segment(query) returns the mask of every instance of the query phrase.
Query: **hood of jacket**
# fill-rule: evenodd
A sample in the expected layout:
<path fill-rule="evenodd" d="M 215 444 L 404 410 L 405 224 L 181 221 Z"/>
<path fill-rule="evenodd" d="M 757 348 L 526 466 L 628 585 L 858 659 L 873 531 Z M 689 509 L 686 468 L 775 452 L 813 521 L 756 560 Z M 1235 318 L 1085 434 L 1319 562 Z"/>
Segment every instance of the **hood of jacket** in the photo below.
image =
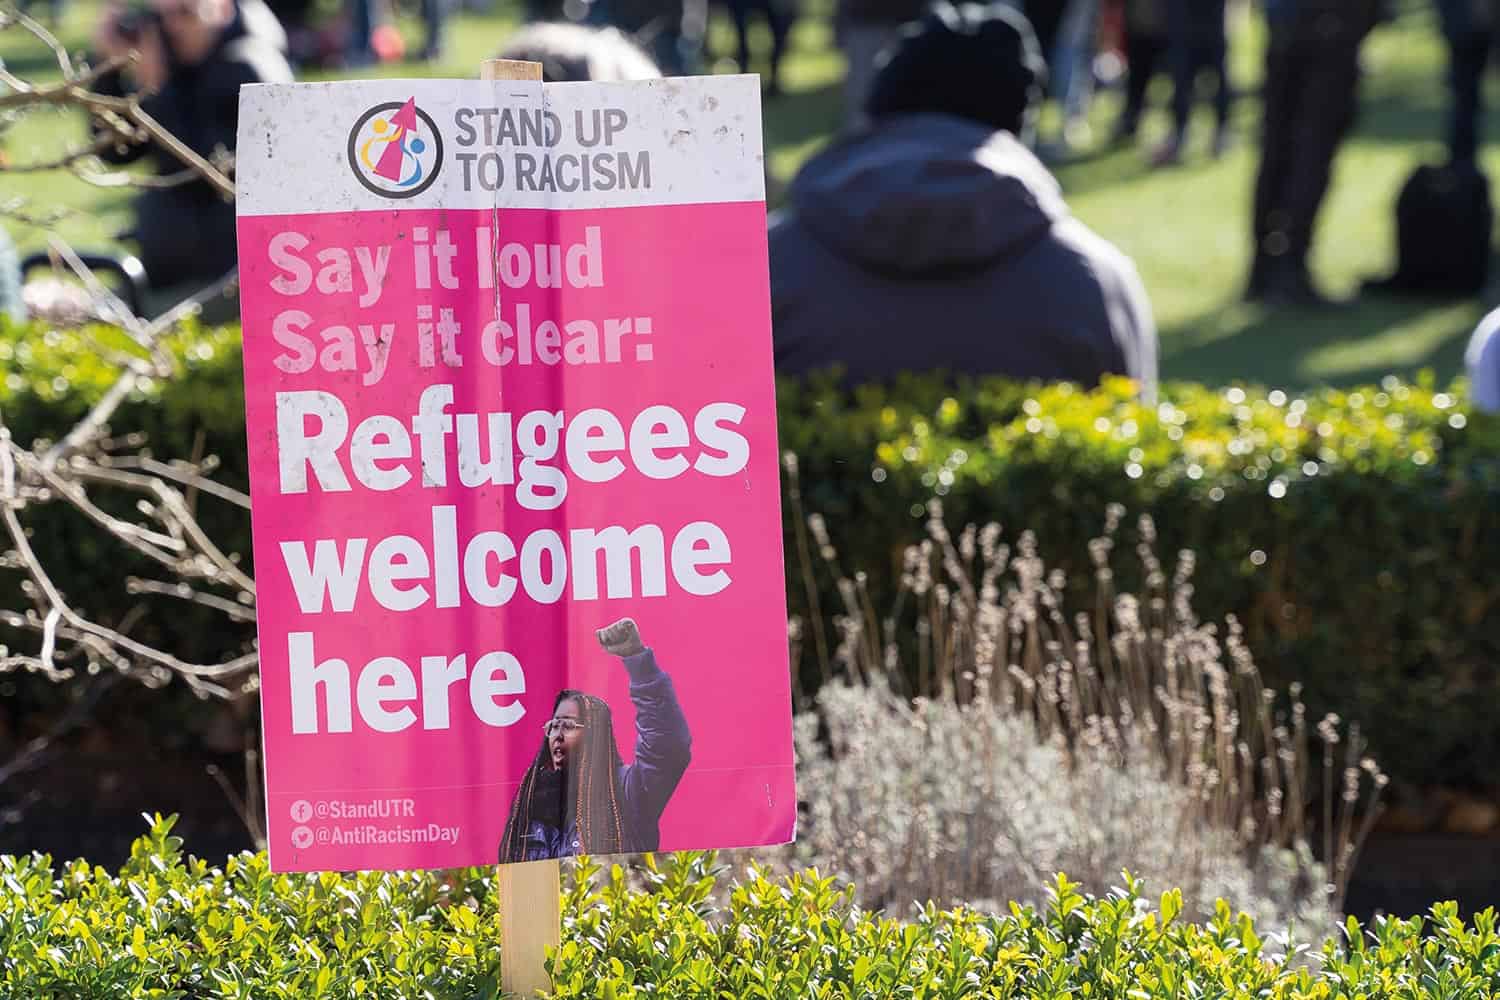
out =
<path fill-rule="evenodd" d="M 789 193 L 794 212 L 813 237 L 837 254 L 876 273 L 915 276 L 982 269 L 1041 240 L 1067 212 L 1056 179 L 1014 135 L 941 113 L 891 117 L 843 138 L 808 162 L 794 180 Z"/>

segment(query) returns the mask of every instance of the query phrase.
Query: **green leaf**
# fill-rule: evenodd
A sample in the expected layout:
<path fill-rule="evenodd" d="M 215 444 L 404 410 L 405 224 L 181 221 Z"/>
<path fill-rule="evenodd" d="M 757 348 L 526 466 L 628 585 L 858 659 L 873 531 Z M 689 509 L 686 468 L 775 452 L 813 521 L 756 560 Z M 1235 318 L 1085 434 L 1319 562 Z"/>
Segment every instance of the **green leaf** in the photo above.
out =
<path fill-rule="evenodd" d="M 1163 929 L 1175 920 L 1182 910 L 1183 906 L 1183 898 L 1180 890 L 1175 888 L 1162 893 L 1160 900 L 1160 909 Z"/>

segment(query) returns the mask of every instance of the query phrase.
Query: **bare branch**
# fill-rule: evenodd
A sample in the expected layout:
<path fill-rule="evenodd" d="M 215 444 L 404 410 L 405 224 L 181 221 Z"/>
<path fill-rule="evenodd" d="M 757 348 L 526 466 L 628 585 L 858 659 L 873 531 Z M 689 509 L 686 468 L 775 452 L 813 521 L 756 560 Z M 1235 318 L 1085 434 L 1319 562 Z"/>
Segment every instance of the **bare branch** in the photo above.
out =
<path fill-rule="evenodd" d="M 86 658 L 90 653 L 97 654 L 97 659 L 88 662 L 103 662 L 121 675 L 130 675 L 134 672 L 132 662 L 105 646 L 90 646 L 90 637 L 62 622 L 57 629 L 57 636 L 65 642 L 72 643 L 83 652 Z M 27 632 L 40 632 L 45 624 L 44 617 L 34 612 L 26 614 L 17 612 L 0 610 L 0 623 L 13 630 Z M 9 657 L 10 667 L 0 666 L 0 672 L 19 667 L 46 673 L 42 661 L 37 657 L 17 655 Z M 49 679 L 56 681 L 71 680 L 76 674 L 70 669 L 59 669 L 48 674 Z M 127 615 L 127 620 L 122 621 L 117 630 L 125 634 L 134 619 Z"/>
<path fill-rule="evenodd" d="M 20 174 L 50 172 L 71 168 L 80 161 L 94 159 L 117 141 L 113 136 L 101 135 L 88 146 L 70 150 L 51 159 L 32 161 L 20 164 L 6 163 L 0 166 L 0 173 Z"/>
<path fill-rule="evenodd" d="M 132 577 L 125 582 L 128 593 L 144 593 L 172 597 L 204 605 L 219 611 L 237 621 L 252 623 L 257 619 L 253 609 L 218 596 L 193 589 L 184 583 L 166 583 Z"/>
<path fill-rule="evenodd" d="M 17 496 L 17 488 L 14 464 L 10 452 L 11 434 L 0 419 L 0 506 L 9 506 Z"/>
<path fill-rule="evenodd" d="M 85 326 L 75 331 L 99 357 L 117 368 L 127 368 L 141 360 L 139 355 L 127 353 L 105 344 L 97 338 L 89 327 Z M 109 439 L 100 438 L 95 441 L 95 445 L 102 450 L 108 450 L 110 444 Z"/>
<path fill-rule="evenodd" d="M 248 495 L 207 478 L 185 463 L 168 464 L 150 458 L 138 456 L 124 456 L 110 461 L 106 465 L 125 469 L 135 468 L 211 495 L 236 505 L 247 511 L 251 509 L 251 502 Z"/>
<path fill-rule="evenodd" d="M 0 94 L 0 112 L 48 106 L 73 107 L 86 111 L 106 129 L 86 152 L 65 154 L 56 167 L 71 166 L 75 161 L 117 145 L 152 141 L 217 190 L 226 200 L 234 197 L 235 187 L 224 171 L 177 138 L 142 107 L 139 95 L 121 97 L 98 93 L 91 88 L 107 76 L 136 61 L 139 53 L 109 59 L 80 73 L 74 71 L 64 51 L 46 31 L 25 14 L 0 15 L 0 27 L 8 20 L 25 25 L 54 49 L 64 70 L 62 81 L 39 86 L 31 84 L 0 67 L 0 80 L 11 92 Z M 183 182 L 175 176 L 142 181 L 143 186 L 167 186 Z M 95 174 L 95 180 L 116 187 L 122 182 Z M 45 162 L 33 169 L 47 169 Z"/>
<path fill-rule="evenodd" d="M 57 607 L 53 607 L 44 620 L 42 649 L 39 657 L 43 665 L 44 670 L 51 672 L 55 670 L 54 659 L 56 648 L 56 634 L 57 626 L 61 618 L 61 612 Z"/>
<path fill-rule="evenodd" d="M 64 260 L 98 302 L 103 303 L 106 310 L 103 315 L 115 319 L 136 343 L 151 353 L 156 361 L 157 372 L 163 375 L 170 374 L 173 360 L 159 351 L 155 342 L 155 336 L 141 319 L 111 290 L 105 286 L 64 240 L 54 235 L 49 237 L 48 243 L 53 253 Z"/>
<path fill-rule="evenodd" d="M 0 11 L 0 30 L 13 23 L 21 26 L 52 50 L 64 77 L 70 77 L 74 74 L 72 64 L 65 48 L 47 28 L 26 13 L 18 9 Z"/>
<path fill-rule="evenodd" d="M 164 524 L 177 526 L 197 546 L 200 556 L 208 562 L 208 567 L 191 561 L 178 563 L 175 568 L 185 575 L 216 580 L 221 573 L 229 584 L 254 595 L 255 582 L 246 575 L 216 546 L 189 512 L 181 492 L 158 479 L 85 463 L 72 468 L 71 472 L 80 478 L 132 487 L 150 494 L 155 499 Z"/>
<path fill-rule="evenodd" d="M 117 630 L 89 621 L 71 608 L 37 558 L 16 512 L 20 495 L 17 476 L 29 470 L 14 463 L 8 429 L 0 420 L 0 480 L 4 485 L 4 492 L 0 494 L 0 518 L 9 534 L 13 551 L 30 579 L 41 592 L 41 598 L 48 610 L 47 618 L 43 620 L 44 651 L 47 643 L 45 633 L 51 629 L 55 637 L 62 635 L 61 628 L 64 623 L 77 635 L 73 637 L 96 656 L 112 650 L 116 657 L 130 657 L 163 667 L 187 680 L 193 686 L 228 698 L 232 693 L 216 681 L 229 680 L 258 666 L 258 653 L 248 653 L 218 664 L 198 664 L 186 662 L 169 653 L 129 638 Z M 253 582 L 230 563 L 231 577 L 237 583 L 250 583 L 245 589 L 253 595 Z M 32 624 L 29 616 L 18 622 L 13 614 L 2 618 L 12 624 Z M 210 542 L 211 558 L 227 561 Z M 49 626 L 44 623 L 55 613 L 59 617 Z M 197 539 L 207 541 L 200 529 L 196 529 Z M 169 498 L 176 491 L 164 486 Z M 39 468 L 40 461 L 27 465 Z M 182 504 L 178 493 L 177 504 Z"/>
<path fill-rule="evenodd" d="M 255 581 L 198 521 L 196 498 L 211 496 L 247 511 L 250 497 L 209 477 L 215 460 L 203 458 L 201 438 L 190 461 L 161 461 L 147 453 L 140 433 L 111 434 L 110 424 L 146 378 L 173 378 L 180 367 L 164 341 L 168 331 L 238 283 L 233 272 L 151 322 L 134 312 L 60 238 L 49 237 L 53 258 L 66 264 L 92 301 L 74 310 L 80 315 L 94 314 L 122 330 L 134 343 L 123 350 L 104 345 L 85 331 L 86 343 L 118 369 L 113 384 L 72 427 L 47 428 L 48 442 L 25 447 L 14 440 L 0 413 L 0 571 L 17 575 L 21 610 L 0 609 L 0 627 L 20 634 L 31 646 L 21 649 L 0 646 L 0 673 L 26 669 L 61 684 L 103 672 L 158 688 L 178 678 L 198 694 L 229 701 L 258 691 L 259 658 L 248 626 L 255 621 Z M 25 14 L 0 11 L 0 27 L 22 26 L 56 55 L 62 79 L 36 84 L 0 67 L 0 131 L 37 109 L 80 110 L 89 115 L 94 132 L 85 143 L 11 167 L 13 173 L 67 172 L 89 183 L 110 186 L 166 187 L 202 179 L 224 197 L 233 197 L 232 157 L 222 151 L 204 157 L 173 136 L 142 106 L 141 97 L 104 94 L 106 77 L 135 61 L 137 53 L 91 66 L 75 66 L 55 36 Z M 63 591 L 71 578 L 65 566 L 44 565 L 31 540 L 32 512 L 50 505 L 78 513 L 102 535 L 162 568 L 159 579 L 123 579 L 122 591 L 138 596 L 113 627 L 70 604 Z M 188 602 L 218 614 L 229 628 L 223 661 L 207 663 L 129 635 L 141 618 L 164 605 L 157 597 Z M 113 149 L 149 142 L 184 164 L 183 170 L 150 178 L 97 165 Z M 51 228 L 65 213 L 32 213 L 20 199 L 0 200 L 0 215 Z M 140 515 L 122 514 L 121 502 L 134 504 Z"/>
<path fill-rule="evenodd" d="M 132 174 L 121 171 L 93 172 L 74 168 L 71 172 L 78 179 L 93 186 L 107 189 L 126 187 L 138 189 L 155 190 L 167 189 L 181 186 L 197 179 L 198 175 L 195 170 L 187 169 L 168 175 L 150 175 Z"/>
<path fill-rule="evenodd" d="M 182 320 L 200 313 L 203 304 L 221 296 L 238 285 L 238 275 L 237 268 L 215 282 L 174 306 L 166 313 L 147 324 L 146 329 L 153 338 L 173 327 Z"/>
<path fill-rule="evenodd" d="M 188 663 L 170 654 L 129 638 L 116 630 L 91 622 L 74 612 L 64 601 L 39 563 L 25 538 L 25 534 L 13 510 L 7 509 L 0 513 L 13 542 L 34 578 L 42 588 L 51 605 L 69 625 L 80 634 L 80 640 L 89 637 L 102 640 L 122 652 L 164 667 L 183 676 L 189 682 L 228 679 L 258 666 L 258 653 L 248 653 L 221 663 L 208 665 Z M 219 692 L 227 691 L 216 685 Z"/>
<path fill-rule="evenodd" d="M 83 419 L 66 436 L 47 451 L 42 460 L 43 471 L 50 471 L 57 461 L 80 447 L 87 440 L 97 435 L 136 384 L 137 376 L 133 368 L 129 368 L 120 375 L 112 386 Z"/>
<path fill-rule="evenodd" d="M 32 85 L 8 72 L 0 69 L 0 80 L 13 92 L 0 95 L 0 111 L 12 109 L 28 109 L 45 105 L 79 107 L 90 110 L 115 112 L 128 120 L 133 120 L 138 103 L 136 98 L 100 94 L 88 89 L 106 76 L 132 63 L 138 54 L 132 52 L 129 56 L 112 58 L 90 68 L 81 74 L 70 74 L 59 82 L 42 86 Z"/>
<path fill-rule="evenodd" d="M 127 116 L 147 130 L 153 140 L 165 148 L 182 162 L 195 170 L 227 199 L 233 200 L 235 194 L 234 183 L 209 162 L 179 140 L 158 123 L 137 104 L 133 104 Z"/>
<path fill-rule="evenodd" d="M 105 529 L 112 535 L 143 554 L 171 568 L 178 568 L 188 547 L 174 535 L 162 535 L 144 527 L 113 516 L 98 508 L 88 497 L 87 493 L 78 483 L 66 481 L 53 469 L 48 469 L 44 460 L 35 471 L 49 486 L 91 520 Z M 29 456 L 22 454 L 21 460 L 22 469 L 29 471 Z"/>
<path fill-rule="evenodd" d="M 52 228 L 59 222 L 76 213 L 67 209 L 54 209 L 46 214 L 33 214 L 24 208 L 25 202 L 19 198 L 0 200 L 0 216 L 23 225 L 44 229 Z"/>

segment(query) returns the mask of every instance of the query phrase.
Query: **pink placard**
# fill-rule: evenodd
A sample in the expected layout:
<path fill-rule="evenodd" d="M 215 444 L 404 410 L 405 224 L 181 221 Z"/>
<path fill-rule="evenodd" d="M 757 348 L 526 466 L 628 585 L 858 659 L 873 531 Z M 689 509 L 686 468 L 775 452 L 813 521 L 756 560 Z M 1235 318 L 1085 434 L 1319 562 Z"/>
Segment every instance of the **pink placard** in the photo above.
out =
<path fill-rule="evenodd" d="M 722 198 L 675 202 L 671 155 L 650 162 L 650 188 L 613 207 L 598 191 L 585 200 L 549 195 L 556 208 L 490 193 L 488 207 L 474 206 L 456 158 L 439 162 L 443 183 L 415 198 L 381 196 L 379 180 L 400 181 L 401 161 L 365 153 L 366 185 L 345 157 L 327 166 L 356 192 L 334 210 L 313 211 L 266 184 L 265 168 L 243 160 L 239 242 L 270 854 L 275 871 L 438 868 L 578 854 L 755 846 L 789 841 L 796 815 L 763 196 L 726 182 Z M 380 135 L 439 133 L 451 158 L 463 151 L 462 111 L 504 98 L 488 83 L 440 100 L 407 102 L 399 83 L 353 85 L 333 103 L 357 131 L 365 107 L 389 106 Z M 618 95 L 620 84 L 570 98 L 622 110 L 646 157 L 660 146 L 652 115 L 668 119 L 683 100 L 708 117 L 704 94 L 743 103 L 744 89 Z M 248 101 L 241 144 L 263 116 L 309 97 L 298 86 Z"/>

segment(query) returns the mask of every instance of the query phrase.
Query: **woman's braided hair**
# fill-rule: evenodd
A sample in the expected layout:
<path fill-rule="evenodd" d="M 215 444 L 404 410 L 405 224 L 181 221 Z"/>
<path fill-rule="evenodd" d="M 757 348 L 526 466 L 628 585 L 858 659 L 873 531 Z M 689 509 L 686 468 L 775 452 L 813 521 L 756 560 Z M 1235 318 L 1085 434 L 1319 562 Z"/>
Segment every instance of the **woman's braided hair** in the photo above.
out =
<path fill-rule="evenodd" d="M 583 729 L 580 743 L 568 759 L 560 832 L 565 833 L 571 822 L 576 822 L 581 853 L 602 855 L 634 851 L 623 813 L 624 800 L 619 777 L 623 763 L 614 735 L 611 710 L 603 699 L 574 689 L 563 689 L 554 700 L 553 714 L 564 700 L 573 700 L 578 706 Z M 499 863 L 526 862 L 526 839 L 535 814 L 546 812 L 535 808 L 533 802 L 542 774 L 553 766 L 546 737 L 526 772 L 511 806 L 499 852 Z"/>

